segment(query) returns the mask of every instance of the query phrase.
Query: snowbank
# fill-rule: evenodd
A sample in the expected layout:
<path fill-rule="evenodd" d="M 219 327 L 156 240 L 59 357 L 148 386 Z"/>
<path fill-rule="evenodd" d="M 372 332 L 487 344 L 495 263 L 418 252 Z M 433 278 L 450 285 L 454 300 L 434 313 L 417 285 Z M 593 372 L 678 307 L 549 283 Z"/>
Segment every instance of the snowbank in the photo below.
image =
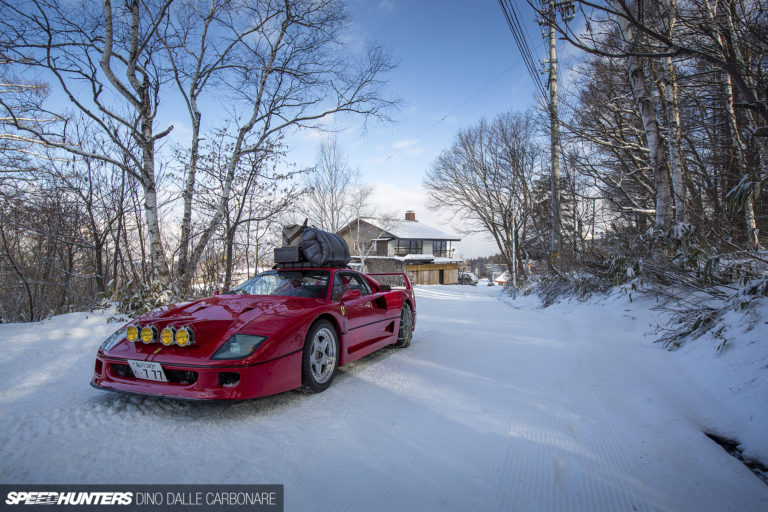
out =
<path fill-rule="evenodd" d="M 688 340 L 680 349 L 670 354 L 681 369 L 710 394 L 713 402 L 701 405 L 711 431 L 723 437 L 739 441 L 745 458 L 755 458 L 768 466 L 768 299 L 754 300 L 747 311 L 731 311 L 720 320 L 725 328 L 713 330 L 695 340 Z"/>
<path fill-rule="evenodd" d="M 654 344 L 696 387 L 706 392 L 707 400 L 699 401 L 692 397 L 688 402 L 700 418 L 701 430 L 739 443 L 738 448 L 746 459 L 753 459 L 768 467 L 768 362 L 768 299 L 755 299 L 745 311 L 731 311 L 722 318 L 718 327 L 697 338 L 685 339 L 680 349 L 667 351 L 659 345 Z M 643 335 L 644 343 L 653 344 L 657 329 L 668 325 L 669 317 L 659 306 L 658 300 L 632 290 L 630 286 L 626 285 L 605 294 L 597 294 L 584 301 L 569 296 L 551 307 L 552 312 L 566 310 L 589 317 L 591 311 L 600 311 L 595 316 L 602 320 L 632 318 L 638 323 L 647 326 Z M 514 299 L 505 294 L 500 295 L 501 300 L 518 309 L 541 308 L 541 302 L 535 292 L 527 295 L 518 294 Z"/>

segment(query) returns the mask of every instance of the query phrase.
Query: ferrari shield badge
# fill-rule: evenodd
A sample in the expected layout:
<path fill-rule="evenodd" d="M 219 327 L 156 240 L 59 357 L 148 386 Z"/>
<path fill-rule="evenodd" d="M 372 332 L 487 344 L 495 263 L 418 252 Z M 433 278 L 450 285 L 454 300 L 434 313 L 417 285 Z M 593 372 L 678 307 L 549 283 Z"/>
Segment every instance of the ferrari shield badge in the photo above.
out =
<path fill-rule="evenodd" d="M 343 317 L 344 315 L 345 317 L 345 306 L 343 305 L 340 306 L 340 311 Z"/>

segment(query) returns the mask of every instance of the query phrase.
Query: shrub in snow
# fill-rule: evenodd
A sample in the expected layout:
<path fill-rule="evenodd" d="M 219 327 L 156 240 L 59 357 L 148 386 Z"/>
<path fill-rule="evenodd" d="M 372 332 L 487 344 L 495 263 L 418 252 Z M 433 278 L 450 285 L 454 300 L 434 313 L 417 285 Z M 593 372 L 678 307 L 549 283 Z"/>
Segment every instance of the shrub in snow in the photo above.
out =
<path fill-rule="evenodd" d="M 131 280 L 113 294 L 112 299 L 115 302 L 117 311 L 128 315 L 135 316 L 145 313 L 162 306 L 182 300 L 178 291 L 173 285 L 163 285 L 156 279 L 149 283 L 144 283 L 139 281 Z"/>

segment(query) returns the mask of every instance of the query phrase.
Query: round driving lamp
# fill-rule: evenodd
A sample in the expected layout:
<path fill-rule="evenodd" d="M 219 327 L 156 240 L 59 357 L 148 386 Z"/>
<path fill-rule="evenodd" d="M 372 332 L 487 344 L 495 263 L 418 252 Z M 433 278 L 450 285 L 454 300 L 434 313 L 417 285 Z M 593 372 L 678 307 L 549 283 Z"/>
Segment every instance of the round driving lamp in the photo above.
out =
<path fill-rule="evenodd" d="M 175 341 L 177 345 L 181 347 L 185 347 L 189 345 L 193 342 L 193 334 L 191 330 L 188 326 L 185 326 L 179 329 L 178 329 L 175 335 Z"/>
<path fill-rule="evenodd" d="M 126 333 L 126 337 L 128 341 L 134 343 L 138 340 L 139 336 L 139 330 L 137 326 L 133 325 L 132 325 L 127 328 Z"/>
<path fill-rule="evenodd" d="M 174 330 L 170 327 L 165 327 L 161 332 L 160 339 L 163 345 L 168 346 L 172 345 L 174 342 Z"/>
<path fill-rule="evenodd" d="M 144 344 L 149 344 L 154 342 L 156 338 L 156 328 L 153 326 L 145 326 L 141 331 L 141 339 Z"/>

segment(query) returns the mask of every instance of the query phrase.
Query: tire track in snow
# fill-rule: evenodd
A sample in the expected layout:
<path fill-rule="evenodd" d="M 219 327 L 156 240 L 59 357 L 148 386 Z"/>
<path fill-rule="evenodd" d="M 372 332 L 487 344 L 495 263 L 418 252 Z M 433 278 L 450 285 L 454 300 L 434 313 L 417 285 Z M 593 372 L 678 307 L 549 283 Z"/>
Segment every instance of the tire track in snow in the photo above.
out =
<path fill-rule="evenodd" d="M 625 479 L 632 469 L 619 437 L 611 427 L 608 419 L 593 393 L 574 386 L 562 386 L 548 378 L 546 385 L 551 391 L 548 398 L 554 409 L 550 415 L 551 423 L 558 433 L 555 437 L 550 433 L 550 442 L 560 450 L 556 462 L 555 483 L 563 490 L 578 494 L 578 501 L 574 500 L 573 505 L 581 505 L 575 510 L 589 510 L 594 503 L 608 504 L 613 510 L 645 510 L 635 492 L 633 484 Z"/>
<path fill-rule="evenodd" d="M 649 509 L 636 494 L 633 482 L 624 480 L 631 468 L 617 435 L 609 428 L 601 408 L 592 394 L 578 391 L 564 392 L 554 387 L 551 380 L 543 378 L 527 405 L 523 403 L 517 404 L 525 409 L 509 426 L 506 445 L 497 455 L 492 463 L 498 470 L 493 488 L 498 500 L 494 510 L 561 510 L 590 511 L 596 508 L 608 510 L 645 510 Z"/>
<path fill-rule="evenodd" d="M 644 510 L 634 490 L 633 482 L 625 480 L 631 468 L 618 436 L 609 426 L 609 422 L 593 393 L 581 389 L 572 382 L 564 384 L 556 381 L 543 372 L 535 381 L 527 380 L 529 395 L 522 400 L 508 400 L 518 414 L 496 415 L 496 424 L 506 422 L 507 441 L 504 446 L 491 446 L 490 465 L 496 468 L 493 489 L 499 499 L 496 510 L 594 510 L 596 504 L 611 510 Z M 433 299 L 442 300 L 451 298 L 451 292 L 431 291 L 424 296 Z M 462 406 L 457 400 L 443 400 L 442 405 L 449 409 Z M 486 312 L 490 318 L 499 314 L 489 305 Z M 479 325 L 490 319 L 474 318 Z M 545 367 L 544 360 L 529 361 Z M 475 421 L 488 422 L 488 418 L 475 417 Z M 429 335 L 446 333 L 429 331 Z M 538 357 L 548 357 L 545 352 Z M 570 325 L 567 319 L 562 325 Z"/>

